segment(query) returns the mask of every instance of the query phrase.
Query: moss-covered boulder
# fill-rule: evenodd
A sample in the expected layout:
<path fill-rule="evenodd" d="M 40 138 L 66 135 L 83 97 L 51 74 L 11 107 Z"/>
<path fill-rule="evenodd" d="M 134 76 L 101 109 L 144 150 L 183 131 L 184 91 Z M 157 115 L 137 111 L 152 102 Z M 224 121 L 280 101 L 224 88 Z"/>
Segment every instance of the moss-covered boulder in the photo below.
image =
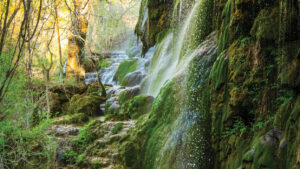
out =
<path fill-rule="evenodd" d="M 147 114 L 150 110 L 152 106 L 154 99 L 152 96 L 142 95 L 138 95 L 131 100 L 126 102 L 126 103 L 122 105 L 121 114 L 125 114 L 129 116 L 132 119 L 136 119 L 140 116 L 144 114 Z"/>
<path fill-rule="evenodd" d="M 136 160 L 138 155 L 135 147 L 133 143 L 131 142 L 126 142 L 122 144 L 121 148 L 121 152 L 120 152 L 122 159 L 123 162 L 124 160 L 125 166 L 130 167 L 134 166 L 136 162 L 135 160 Z"/>
<path fill-rule="evenodd" d="M 132 99 L 140 93 L 140 88 L 138 87 L 132 87 L 134 88 L 127 89 L 121 92 L 119 96 L 118 100 L 121 105 L 125 103 L 131 99 Z"/>
<path fill-rule="evenodd" d="M 130 59 L 128 60 L 124 60 L 119 66 L 114 76 L 114 80 L 120 82 L 118 83 L 122 84 L 122 82 L 125 76 L 129 73 L 133 72 L 137 69 L 138 63 L 138 59 Z"/>
<path fill-rule="evenodd" d="M 100 109 L 100 104 L 105 102 L 106 98 L 96 95 L 74 95 L 71 99 L 69 105 L 69 113 L 73 114 L 78 113 L 83 113 L 91 116 L 100 115 L 103 113 Z"/>

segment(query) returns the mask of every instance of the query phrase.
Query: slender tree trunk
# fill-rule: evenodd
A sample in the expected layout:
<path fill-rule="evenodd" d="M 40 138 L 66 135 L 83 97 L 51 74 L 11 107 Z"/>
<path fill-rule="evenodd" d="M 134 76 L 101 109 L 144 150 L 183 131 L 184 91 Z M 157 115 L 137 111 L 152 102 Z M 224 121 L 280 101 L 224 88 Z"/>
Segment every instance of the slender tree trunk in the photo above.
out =
<path fill-rule="evenodd" d="M 63 67 L 62 56 L 61 41 L 60 34 L 59 24 L 58 15 L 58 8 L 57 10 L 58 2 L 55 7 L 55 13 L 56 19 L 55 17 L 56 21 L 56 29 L 58 38 L 59 54 L 59 60 L 61 68 L 61 71 Z"/>
<path fill-rule="evenodd" d="M 46 97 L 47 111 L 47 119 L 49 119 L 50 111 L 50 105 L 49 90 L 49 81 L 50 75 L 49 71 L 51 70 L 47 69 L 49 70 L 44 70 L 45 72 L 45 78 L 46 92 Z"/>
<path fill-rule="evenodd" d="M 98 71 L 96 71 L 97 73 L 97 77 L 98 85 L 100 85 L 101 89 L 101 95 L 104 97 L 106 97 L 107 93 L 106 95 L 106 91 L 105 88 L 102 82 L 101 81 L 100 76 Z"/>

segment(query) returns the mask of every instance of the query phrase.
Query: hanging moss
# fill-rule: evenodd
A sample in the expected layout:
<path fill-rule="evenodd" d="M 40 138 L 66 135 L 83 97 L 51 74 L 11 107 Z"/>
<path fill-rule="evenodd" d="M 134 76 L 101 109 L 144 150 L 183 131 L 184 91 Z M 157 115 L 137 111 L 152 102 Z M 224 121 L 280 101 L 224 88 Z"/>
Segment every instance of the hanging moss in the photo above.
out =
<path fill-rule="evenodd" d="M 214 88 L 216 91 L 219 87 L 227 82 L 228 74 L 228 59 L 226 59 L 224 55 L 221 55 L 216 62 L 215 62 L 209 77 L 214 86 Z"/>
<path fill-rule="evenodd" d="M 218 54 L 220 54 L 223 50 L 227 48 L 229 43 L 228 44 L 229 36 L 230 24 L 231 16 L 233 9 L 232 1 L 230 0 L 227 1 L 222 13 L 222 16 L 224 19 L 222 23 L 222 24 L 219 37 L 218 40 Z"/>

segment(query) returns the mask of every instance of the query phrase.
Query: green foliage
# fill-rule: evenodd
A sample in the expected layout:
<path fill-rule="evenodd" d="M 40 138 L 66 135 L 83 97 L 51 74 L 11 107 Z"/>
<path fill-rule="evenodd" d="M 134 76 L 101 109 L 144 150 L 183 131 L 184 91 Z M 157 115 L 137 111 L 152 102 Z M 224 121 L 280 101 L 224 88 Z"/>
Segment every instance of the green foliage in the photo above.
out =
<path fill-rule="evenodd" d="M 285 105 L 289 103 L 289 102 L 293 100 L 294 96 L 294 94 L 292 90 L 281 89 L 283 90 L 279 90 L 280 95 L 281 96 L 277 98 L 278 103 L 281 104 Z"/>
<path fill-rule="evenodd" d="M 86 166 L 88 163 L 87 155 L 85 151 L 84 153 L 80 154 L 76 159 L 76 164 L 79 166 Z"/>
<path fill-rule="evenodd" d="M 104 165 L 99 161 L 95 161 L 97 162 L 93 162 L 91 165 L 91 169 L 98 169 L 102 167 L 104 167 Z"/>
<path fill-rule="evenodd" d="M 46 135 L 45 130 L 53 123 L 50 121 L 44 121 L 38 126 L 32 129 L 21 129 L 25 126 L 19 126 L 17 121 L 8 122 L 10 121 L 2 121 L 0 124 L 0 158 L 3 165 L 7 168 L 15 168 L 19 169 L 26 168 L 43 168 L 50 167 L 54 165 L 53 161 L 54 161 L 56 153 L 56 145 L 53 140 Z"/>
<path fill-rule="evenodd" d="M 114 127 L 111 132 L 113 134 L 118 134 L 123 128 L 123 123 L 117 123 Z"/>
<path fill-rule="evenodd" d="M 63 152 L 62 157 L 62 161 L 67 164 L 74 164 L 76 162 L 77 154 L 77 153 L 72 150 L 70 151 Z"/>
<path fill-rule="evenodd" d="M 91 121 L 86 125 L 79 131 L 79 135 L 75 138 L 72 141 L 72 145 L 77 148 L 79 152 L 83 152 L 87 146 L 97 139 L 103 136 L 103 134 L 100 129 L 101 129 L 101 122 L 99 121 Z"/>
<path fill-rule="evenodd" d="M 257 123 L 254 123 L 251 129 L 251 131 L 259 131 L 270 124 L 271 122 L 272 124 L 275 118 L 275 116 L 273 115 L 271 116 L 269 116 L 266 120 L 255 122 Z"/>
<path fill-rule="evenodd" d="M 114 76 L 114 80 L 117 80 L 121 85 L 122 83 L 122 82 L 125 76 L 129 73 L 133 72 L 137 69 L 138 63 L 138 59 L 130 59 L 128 60 L 124 60 L 119 66 Z"/>
<path fill-rule="evenodd" d="M 241 134 L 241 135 L 245 133 L 247 128 L 246 125 L 241 118 L 236 118 L 234 122 L 232 127 L 229 129 L 225 131 L 224 131 L 223 135 L 224 137 L 228 137 L 232 135 L 234 135 Z"/>
<path fill-rule="evenodd" d="M 242 48 L 246 48 L 249 44 L 251 41 L 251 37 L 246 37 L 242 39 L 241 42 L 241 46 Z"/>
<path fill-rule="evenodd" d="M 108 67 L 112 65 L 112 63 L 110 59 L 100 59 L 100 61 L 98 63 L 98 69 L 103 69 Z"/>

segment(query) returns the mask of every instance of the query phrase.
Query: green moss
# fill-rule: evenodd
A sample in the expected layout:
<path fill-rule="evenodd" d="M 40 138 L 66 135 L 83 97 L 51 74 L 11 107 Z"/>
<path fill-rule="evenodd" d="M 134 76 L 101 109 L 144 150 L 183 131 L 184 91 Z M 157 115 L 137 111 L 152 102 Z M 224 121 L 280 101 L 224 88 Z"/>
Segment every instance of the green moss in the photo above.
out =
<path fill-rule="evenodd" d="M 137 119 L 140 116 L 149 112 L 151 108 L 153 101 L 153 97 L 145 95 L 138 95 L 131 100 L 122 105 L 121 114 L 129 115 L 129 117 L 133 119 Z"/>
<path fill-rule="evenodd" d="M 139 38 L 142 34 L 142 29 L 141 31 L 142 24 L 144 17 L 148 2 L 148 0 L 142 0 L 141 3 L 139 12 L 139 16 L 137 24 L 135 28 L 135 32 L 137 36 L 138 35 Z"/>
<path fill-rule="evenodd" d="M 121 92 L 119 96 L 118 100 L 121 105 L 132 99 L 136 96 L 137 93 L 133 91 L 129 90 L 125 90 Z"/>
<path fill-rule="evenodd" d="M 292 110 L 286 125 L 285 131 L 286 135 L 286 139 L 288 147 L 287 146 L 286 154 L 285 168 L 290 168 L 294 169 L 295 168 L 299 168 L 299 155 L 300 149 L 299 144 L 300 136 L 299 132 L 300 128 L 300 96 L 298 96 L 294 103 L 294 106 Z"/>
<path fill-rule="evenodd" d="M 88 164 L 87 153 L 85 152 L 81 154 L 76 158 L 76 165 L 81 167 L 82 168 L 88 166 Z"/>
<path fill-rule="evenodd" d="M 162 31 L 157 34 L 156 37 L 156 44 L 160 43 L 170 32 L 172 30 L 168 29 L 163 31 Z"/>
<path fill-rule="evenodd" d="M 178 112 L 174 113 L 175 106 L 169 106 L 171 105 L 175 105 L 175 82 L 173 81 L 165 85 L 156 99 L 150 113 L 146 115 L 140 117 L 136 124 L 136 130 L 132 130 L 130 135 L 122 139 L 123 143 L 120 149 L 122 160 L 123 163 L 127 166 L 134 169 L 144 168 L 147 169 L 156 168 L 155 160 L 161 150 L 163 146 L 163 142 L 166 138 L 167 131 L 168 131 L 171 124 L 176 118 Z M 137 96 L 137 100 L 143 100 L 147 96 L 141 95 L 142 96 Z"/>
<path fill-rule="evenodd" d="M 113 128 L 111 132 L 113 134 L 118 134 L 123 128 L 123 123 L 117 123 Z"/>
<path fill-rule="evenodd" d="M 65 119 L 57 122 L 57 124 L 83 124 L 89 121 L 89 117 L 86 114 L 82 113 L 77 113 L 73 115 L 67 115 Z"/>
<path fill-rule="evenodd" d="M 213 20 L 212 16 L 213 12 L 214 1 L 208 0 L 202 0 L 197 10 L 197 16 L 195 24 L 193 30 L 193 37 L 192 35 L 193 43 L 193 48 L 198 47 L 199 44 L 205 40 L 205 39 L 213 29 Z"/>
<path fill-rule="evenodd" d="M 151 17 L 150 15 L 151 19 L 157 19 L 158 18 L 160 13 L 159 9 L 154 9 L 151 13 Z"/>
<path fill-rule="evenodd" d="M 75 149 L 82 153 L 89 144 L 90 144 L 98 138 L 102 137 L 103 136 L 103 132 L 101 132 L 101 124 L 103 124 L 99 121 L 91 121 L 86 125 L 79 131 L 79 135 L 75 138 L 72 140 L 72 144 Z"/>
<path fill-rule="evenodd" d="M 69 112 L 73 114 L 78 113 L 84 113 L 91 116 L 98 115 L 99 115 L 102 113 L 100 109 L 99 110 L 99 105 L 104 102 L 105 102 L 106 98 L 100 96 L 94 95 L 74 95 L 71 99 L 69 105 Z"/>
<path fill-rule="evenodd" d="M 118 68 L 114 76 L 114 80 L 118 81 L 121 84 L 125 76 L 129 73 L 133 72 L 137 69 L 138 63 L 138 59 L 128 59 L 130 60 L 126 60 L 121 63 Z"/>
<path fill-rule="evenodd" d="M 230 24 L 231 16 L 233 9 L 232 1 L 230 0 L 228 0 L 222 12 L 222 16 L 224 19 L 222 23 L 221 28 L 220 34 L 218 40 L 218 54 L 222 54 L 220 53 L 227 48 L 229 43 L 229 36 Z"/>
<path fill-rule="evenodd" d="M 65 151 L 67 152 L 63 152 L 62 159 L 63 162 L 67 164 L 74 164 L 76 162 L 77 154 L 76 152 L 72 151 Z"/>
<path fill-rule="evenodd" d="M 136 162 L 137 156 L 137 152 L 135 147 L 133 143 L 131 142 L 125 142 L 122 144 L 121 151 L 121 156 L 124 158 L 122 159 L 127 167 L 132 167 Z"/>
<path fill-rule="evenodd" d="M 298 47 L 300 43 L 300 39 L 296 41 L 285 43 L 285 44 L 280 50 L 280 57 L 278 61 L 280 72 L 279 76 L 281 83 L 281 84 L 295 87 L 300 86 L 300 48 Z"/>
<path fill-rule="evenodd" d="M 227 82 L 228 74 L 228 59 L 226 59 L 224 55 L 221 55 L 216 62 L 215 62 L 213 66 L 210 74 L 209 77 L 212 82 L 214 86 L 214 88 L 216 91 L 219 87 Z"/>
<path fill-rule="evenodd" d="M 101 92 L 101 90 L 99 86 L 94 84 L 90 84 L 89 86 L 88 84 L 88 88 L 86 92 L 86 93 L 91 94 L 97 94 Z"/>
<path fill-rule="evenodd" d="M 260 11 L 259 15 L 258 16 L 255 20 L 253 26 L 251 30 L 251 35 L 256 37 L 257 39 L 264 38 L 262 39 L 273 40 L 277 40 L 279 33 L 279 12 L 279 8 L 274 8 L 271 10 L 265 9 Z"/>
<path fill-rule="evenodd" d="M 98 169 L 106 166 L 102 163 L 100 162 L 102 161 L 96 161 L 91 164 L 91 169 Z"/>

